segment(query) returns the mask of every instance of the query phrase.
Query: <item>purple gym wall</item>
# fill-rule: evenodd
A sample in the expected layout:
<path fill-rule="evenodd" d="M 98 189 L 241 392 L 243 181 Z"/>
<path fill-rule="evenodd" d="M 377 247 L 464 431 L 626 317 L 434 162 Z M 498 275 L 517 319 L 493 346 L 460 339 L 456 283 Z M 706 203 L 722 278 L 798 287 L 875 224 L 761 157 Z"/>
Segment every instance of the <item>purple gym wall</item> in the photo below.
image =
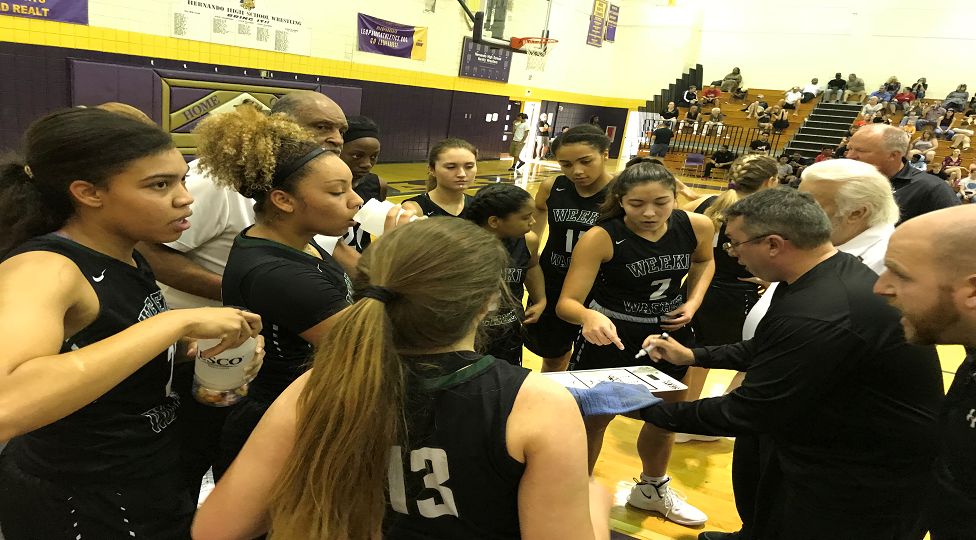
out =
<path fill-rule="evenodd" d="M 116 101 L 129 102 L 149 112 L 158 122 L 160 109 L 154 100 L 160 97 L 147 92 L 155 73 L 166 70 L 177 72 L 181 78 L 200 80 L 213 77 L 229 81 L 231 77 L 245 79 L 247 84 L 280 86 L 291 84 L 353 88 L 361 90 L 360 113 L 374 119 L 380 127 L 383 146 L 381 162 L 406 162 L 425 161 L 430 146 L 449 135 L 467 139 L 478 147 L 482 159 L 494 159 L 507 150 L 507 142 L 502 141 L 501 126 L 484 123 L 485 115 L 493 112 L 504 118 L 509 97 L 274 71 L 271 79 L 262 79 L 257 69 L 195 63 L 76 49 L 0 42 L 0 128 L 0 148 L 18 148 L 23 133 L 33 120 L 51 111 L 76 104 L 100 103 L 109 99 L 94 100 L 88 89 L 78 88 L 73 97 L 69 63 L 79 65 L 83 62 L 115 65 L 114 80 L 98 81 L 95 91 Z M 593 114 L 599 114 L 604 124 L 618 125 L 620 134 L 627 110 L 558 103 L 564 107 L 553 125 L 572 125 L 586 121 Z M 129 97 L 129 82 L 138 89 L 138 103 Z M 617 156 L 618 140 L 610 155 Z M 131 72 L 124 67 L 144 70 Z"/>

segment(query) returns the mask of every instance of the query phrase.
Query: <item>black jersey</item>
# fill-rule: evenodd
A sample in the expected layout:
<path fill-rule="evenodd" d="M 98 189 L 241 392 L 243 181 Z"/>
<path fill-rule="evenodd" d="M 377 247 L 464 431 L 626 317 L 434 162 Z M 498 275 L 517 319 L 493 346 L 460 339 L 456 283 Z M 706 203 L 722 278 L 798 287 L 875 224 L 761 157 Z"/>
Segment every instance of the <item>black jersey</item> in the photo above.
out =
<path fill-rule="evenodd" d="M 613 257 L 602 264 L 593 287 L 591 307 L 613 318 L 643 322 L 637 319 L 655 319 L 681 306 L 686 301 L 686 288 L 682 282 L 690 268 L 692 255 L 698 242 L 687 213 L 681 210 L 674 210 L 667 224 L 667 230 L 658 241 L 653 242 L 638 235 L 627 227 L 622 216 L 597 225 L 608 233 L 613 244 Z"/>
<path fill-rule="evenodd" d="M 19 468 L 27 473 L 59 483 L 120 484 L 172 474 L 177 470 L 178 446 L 172 425 L 179 405 L 179 398 L 172 388 L 173 368 L 176 348 L 175 343 L 94 401 L 64 418 L 11 440 L 5 452 L 12 456 Z M 46 251 L 59 254 L 71 260 L 80 270 L 97 295 L 99 306 L 98 316 L 90 325 L 64 340 L 60 352 L 64 353 L 82 348 L 117 334 L 137 323 L 167 310 L 165 301 L 148 264 L 138 252 L 134 252 L 135 267 L 53 233 L 32 239 L 11 252 L 7 258 L 31 251 Z"/>
<path fill-rule="evenodd" d="M 388 540 L 450 539 L 520 539 L 518 511 L 518 488 L 525 466 L 509 455 L 506 442 L 506 426 L 516 397 L 529 371 L 487 356 L 466 351 L 404 358 L 408 366 L 435 365 L 437 371 L 412 376 L 407 395 L 408 448 L 394 447 L 389 471 L 389 497 L 384 537 Z"/>
<path fill-rule="evenodd" d="M 486 342 L 485 351 L 491 355 L 515 365 L 521 365 L 524 338 L 522 328 L 522 322 L 524 315 L 521 302 L 524 295 L 524 285 L 531 256 L 524 237 L 501 240 L 509 254 L 509 264 L 503 271 L 503 277 L 516 303 L 512 306 L 489 314 L 482 322 L 486 332 Z"/>
<path fill-rule="evenodd" d="M 462 211 L 456 216 L 448 212 L 431 200 L 428 193 L 424 193 L 408 199 L 403 202 L 413 202 L 419 205 L 425 216 L 432 217 L 455 217 L 464 218 L 468 207 L 473 199 L 470 195 L 464 193 L 464 202 Z"/>
<path fill-rule="evenodd" d="M 555 179 L 547 200 L 549 236 L 540 258 L 540 264 L 546 275 L 547 288 L 550 283 L 561 284 L 570 265 L 572 251 L 582 234 L 591 228 L 599 216 L 599 207 L 604 201 L 608 190 L 606 186 L 598 192 L 588 197 L 580 196 L 575 185 L 563 174 Z M 548 299 L 554 304 L 556 299 Z"/>
<path fill-rule="evenodd" d="M 319 253 L 322 259 L 273 241 L 247 236 L 250 226 L 238 235 L 230 252 L 222 283 L 222 297 L 225 305 L 243 307 L 262 316 L 266 355 L 262 369 L 251 384 L 249 397 L 267 402 L 272 401 L 305 370 L 314 347 L 298 335 L 337 313 L 352 303 L 350 281 L 340 265 L 323 249 L 312 241 L 312 245 Z"/>
<path fill-rule="evenodd" d="M 739 278 L 749 278 L 753 277 L 738 260 L 732 257 L 722 248 L 723 244 L 730 241 L 726 233 L 726 226 L 723 222 L 716 233 L 713 242 L 713 255 L 715 262 L 715 272 L 712 283 L 723 287 L 732 287 L 750 290 L 758 290 L 758 286 L 752 283 L 740 281 Z M 704 201 L 693 211 L 701 215 L 716 202 L 719 196 L 711 196 Z"/>
<path fill-rule="evenodd" d="M 372 173 L 366 173 L 353 188 L 356 194 L 365 202 L 371 199 L 386 200 L 381 197 L 380 182 L 378 176 Z M 342 237 L 342 241 L 346 244 L 353 247 L 361 254 L 371 241 L 371 236 L 361 228 L 360 224 L 356 223 L 355 225 L 350 227 L 347 233 Z"/>

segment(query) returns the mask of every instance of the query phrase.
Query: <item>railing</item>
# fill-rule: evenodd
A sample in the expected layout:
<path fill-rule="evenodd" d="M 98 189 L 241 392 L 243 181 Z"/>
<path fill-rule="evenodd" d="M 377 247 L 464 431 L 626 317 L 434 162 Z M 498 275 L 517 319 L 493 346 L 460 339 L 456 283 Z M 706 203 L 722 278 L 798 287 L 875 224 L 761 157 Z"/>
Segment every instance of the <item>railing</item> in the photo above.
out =
<path fill-rule="evenodd" d="M 751 152 L 750 144 L 759 138 L 762 133 L 769 133 L 770 150 L 766 154 L 776 157 L 785 147 L 782 135 L 775 132 L 767 132 L 757 128 L 747 128 L 731 125 L 711 125 L 706 128 L 704 120 L 695 124 L 682 124 L 681 119 L 665 120 L 655 113 L 643 113 L 642 118 L 642 133 L 639 150 L 647 150 L 651 143 L 649 134 L 666 122 L 673 123 L 674 136 L 671 141 L 669 151 L 675 152 L 711 154 L 724 145 L 728 145 L 731 151 L 740 155 Z"/>

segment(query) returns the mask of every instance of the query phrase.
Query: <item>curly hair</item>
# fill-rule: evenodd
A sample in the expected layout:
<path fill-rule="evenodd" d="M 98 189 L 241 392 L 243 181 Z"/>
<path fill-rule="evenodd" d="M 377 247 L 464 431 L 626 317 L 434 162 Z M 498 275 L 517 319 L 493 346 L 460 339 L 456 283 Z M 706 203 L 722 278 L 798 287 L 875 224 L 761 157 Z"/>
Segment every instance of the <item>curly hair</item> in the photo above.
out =
<path fill-rule="evenodd" d="M 193 132 L 199 136 L 198 145 L 199 166 L 202 172 L 211 176 L 218 184 L 232 187 L 244 196 L 256 200 L 255 211 L 261 213 L 268 195 L 274 188 L 289 192 L 303 176 L 307 166 L 300 169 L 281 182 L 274 183 L 275 171 L 286 164 L 294 162 L 320 146 L 308 130 L 284 114 L 267 115 L 252 107 L 238 107 L 234 111 L 210 116 L 200 123 Z"/>

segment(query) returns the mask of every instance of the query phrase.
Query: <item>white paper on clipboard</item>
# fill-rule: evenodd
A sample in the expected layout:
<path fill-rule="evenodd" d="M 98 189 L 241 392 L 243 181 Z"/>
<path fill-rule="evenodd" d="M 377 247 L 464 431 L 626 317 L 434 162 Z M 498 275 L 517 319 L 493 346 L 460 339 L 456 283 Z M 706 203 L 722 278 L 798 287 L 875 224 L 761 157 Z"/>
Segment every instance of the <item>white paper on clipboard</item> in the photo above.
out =
<path fill-rule="evenodd" d="M 541 373 L 568 388 L 591 388 L 604 381 L 618 382 L 628 384 L 637 384 L 645 386 L 653 393 L 667 392 L 685 390 L 687 386 L 651 366 L 633 366 L 629 367 L 592 370 Z"/>

